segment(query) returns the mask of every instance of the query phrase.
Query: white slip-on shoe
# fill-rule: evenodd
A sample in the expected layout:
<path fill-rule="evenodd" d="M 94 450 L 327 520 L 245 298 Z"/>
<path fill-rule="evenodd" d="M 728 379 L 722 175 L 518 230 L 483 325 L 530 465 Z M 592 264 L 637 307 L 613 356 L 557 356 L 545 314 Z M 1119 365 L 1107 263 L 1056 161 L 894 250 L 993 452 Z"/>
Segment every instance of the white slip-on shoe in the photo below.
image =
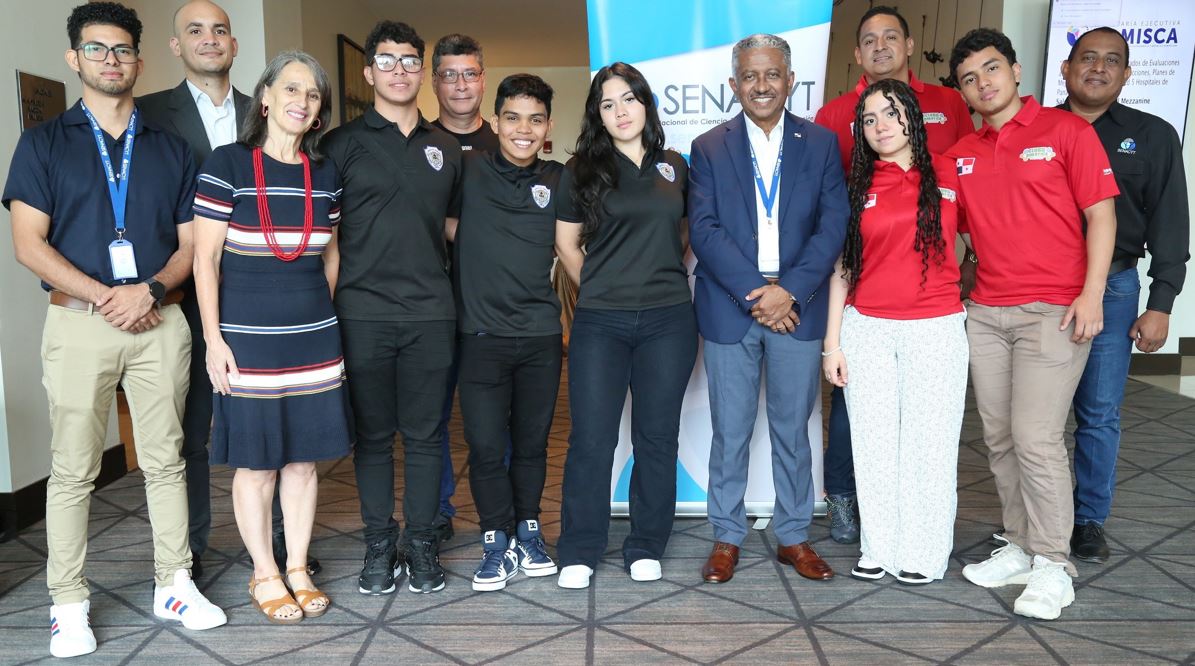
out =
<path fill-rule="evenodd" d="M 570 565 L 562 568 L 559 573 L 557 583 L 559 587 L 569 589 L 584 589 L 589 587 L 593 569 L 585 565 Z"/>
<path fill-rule="evenodd" d="M 51 621 L 51 631 L 50 652 L 53 657 L 66 658 L 93 653 L 98 646 L 89 622 L 89 599 L 77 603 L 54 605 L 50 608 Z"/>
<path fill-rule="evenodd" d="M 1074 602 L 1075 596 L 1071 578 L 1062 562 L 1056 562 L 1036 554 L 1033 559 L 1033 567 L 1026 588 L 1016 600 L 1014 606 L 1014 612 L 1019 615 L 1046 620 L 1053 620 L 1059 617 L 1062 609 L 1068 607 Z"/>
<path fill-rule="evenodd" d="M 645 558 L 637 560 L 630 565 L 629 571 L 630 577 L 633 581 L 644 582 L 660 580 L 662 577 L 662 568 L 659 560 Z"/>
<path fill-rule="evenodd" d="M 185 628 L 192 630 L 204 630 L 221 626 L 227 623 L 227 618 L 223 610 L 211 603 L 195 586 L 187 569 L 180 569 L 175 572 L 172 586 L 155 587 L 154 596 L 154 614 L 159 618 L 181 622 Z"/>
<path fill-rule="evenodd" d="M 1006 544 L 992 551 L 991 556 L 985 561 L 966 565 L 962 571 L 963 576 L 970 582 L 985 588 L 996 588 L 1008 585 L 1018 585 L 1027 584 L 1032 567 L 1032 560 L 1019 546 L 998 535 L 993 535 L 993 539 L 997 539 Z"/>
<path fill-rule="evenodd" d="M 878 580 L 883 579 L 886 573 L 882 567 L 877 563 L 864 556 L 861 555 L 856 565 L 851 569 L 850 574 L 853 578 L 864 580 Z"/>

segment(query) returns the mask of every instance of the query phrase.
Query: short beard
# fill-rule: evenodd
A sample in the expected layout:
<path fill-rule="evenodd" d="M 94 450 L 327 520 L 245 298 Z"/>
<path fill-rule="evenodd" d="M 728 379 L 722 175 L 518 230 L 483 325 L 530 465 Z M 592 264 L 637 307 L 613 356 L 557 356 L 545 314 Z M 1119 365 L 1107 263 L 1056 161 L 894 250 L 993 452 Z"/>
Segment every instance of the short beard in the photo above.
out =
<path fill-rule="evenodd" d="M 122 81 L 113 81 L 107 80 L 98 74 L 94 75 L 84 73 L 81 77 L 85 86 L 99 91 L 106 94 L 116 96 L 124 94 L 134 87 L 136 80 L 136 76 L 126 76 Z"/>

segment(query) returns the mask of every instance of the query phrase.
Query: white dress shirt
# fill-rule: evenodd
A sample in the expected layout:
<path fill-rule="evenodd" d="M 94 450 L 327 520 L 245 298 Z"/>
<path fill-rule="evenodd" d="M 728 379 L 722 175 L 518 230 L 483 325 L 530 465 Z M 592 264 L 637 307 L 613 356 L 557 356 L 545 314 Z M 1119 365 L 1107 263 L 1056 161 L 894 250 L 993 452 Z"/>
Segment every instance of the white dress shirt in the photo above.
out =
<path fill-rule="evenodd" d="M 226 98 L 221 105 L 217 106 L 213 104 L 208 94 L 187 80 L 187 85 L 195 102 L 205 129 L 212 150 L 219 147 L 233 143 L 237 140 L 237 126 L 233 90 L 230 84 Z"/>
<path fill-rule="evenodd" d="M 754 188 L 757 214 L 758 266 L 761 273 L 768 277 L 778 277 L 780 265 L 779 230 L 780 195 L 776 194 L 772 208 L 772 215 L 769 219 L 759 187 L 752 172 L 752 181 Z M 763 184 L 770 190 L 784 133 L 784 121 L 783 116 L 771 131 L 767 134 L 748 117 L 744 117 L 750 145 L 754 152 Z M 775 188 L 780 189 L 780 180 L 777 178 Z"/>

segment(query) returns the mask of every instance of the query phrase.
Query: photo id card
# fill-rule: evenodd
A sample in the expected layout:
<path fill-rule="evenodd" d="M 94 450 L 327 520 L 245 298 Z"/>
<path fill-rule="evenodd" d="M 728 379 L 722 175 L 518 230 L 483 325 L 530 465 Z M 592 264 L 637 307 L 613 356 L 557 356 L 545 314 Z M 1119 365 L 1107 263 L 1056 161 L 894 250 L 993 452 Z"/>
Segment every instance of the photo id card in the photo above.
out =
<path fill-rule="evenodd" d="M 136 279 L 138 276 L 133 245 L 127 240 L 120 239 L 110 243 L 109 250 L 112 269 L 114 279 Z"/>

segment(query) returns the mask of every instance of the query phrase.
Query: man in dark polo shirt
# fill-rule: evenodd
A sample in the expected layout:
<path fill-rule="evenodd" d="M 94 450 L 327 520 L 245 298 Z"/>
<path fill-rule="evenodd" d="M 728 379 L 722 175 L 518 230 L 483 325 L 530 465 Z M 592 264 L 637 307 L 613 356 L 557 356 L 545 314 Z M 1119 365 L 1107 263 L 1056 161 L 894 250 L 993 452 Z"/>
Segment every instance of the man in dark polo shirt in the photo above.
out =
<path fill-rule="evenodd" d="M 1120 411 L 1133 345 L 1146 354 L 1160 349 L 1166 342 L 1172 305 L 1184 282 L 1189 243 L 1189 213 L 1181 144 L 1175 129 L 1163 119 L 1118 103 L 1120 91 L 1131 74 L 1128 45 L 1120 31 L 1102 26 L 1082 34 L 1061 66 L 1069 97 L 1059 108 L 1071 111 L 1091 123 L 1106 152 L 1122 195 L 1115 202 L 1117 223 L 1116 244 L 1104 294 L 1104 330 L 1092 340 L 1092 349 L 1073 402 L 1076 421 L 1074 463 L 1075 470 L 1074 519 L 1071 546 L 1074 556 L 1088 562 L 1104 563 L 1109 554 L 1103 528 L 1111 509 L 1120 434 Z M 1140 282 L 1136 264 L 1148 247 L 1151 259 L 1148 271 L 1151 281 L 1145 313 L 1138 314 Z"/>
<path fill-rule="evenodd" d="M 555 575 L 557 566 L 547 553 L 539 528 L 540 501 L 545 480 L 547 443 L 556 403 L 562 359 L 561 305 L 550 280 L 555 244 L 556 206 L 563 165 L 537 158 L 551 127 L 552 88 L 536 75 L 518 74 L 505 78 L 498 87 L 493 125 L 499 138 L 499 151 L 466 154 L 460 223 L 455 232 L 455 291 L 459 314 L 461 410 L 469 449 L 470 484 L 482 532 L 483 557 L 473 576 L 474 591 L 501 590 L 520 570 L 532 577 Z M 509 466 L 503 461 L 510 447 Z"/>
<path fill-rule="evenodd" d="M 965 102 L 956 90 L 919 81 L 909 66 L 909 59 L 916 51 L 907 21 L 894 7 L 874 6 L 862 16 L 856 30 L 855 60 L 863 68 L 863 74 L 853 89 L 829 102 L 816 113 L 815 122 L 836 132 L 845 173 L 850 174 L 854 138 L 852 128 L 859 97 L 868 85 L 884 79 L 897 79 L 909 85 L 921 106 L 929 151 L 941 154 L 962 137 L 975 131 Z M 833 387 L 831 394 L 828 435 L 823 468 L 824 486 L 831 524 L 830 536 L 838 543 L 856 543 L 860 537 L 849 420 L 842 387 Z"/>
<path fill-rule="evenodd" d="M 1067 112 L 1041 106 L 1033 97 L 1017 95 L 1021 69 L 1009 38 L 996 30 L 981 28 L 968 32 L 953 48 L 949 66 L 969 104 L 984 118 L 983 128 L 955 144 L 945 155 L 956 161 L 965 218 L 959 230 L 978 256 L 976 283 L 967 306 L 970 376 L 1004 520 L 1003 544 L 985 561 L 964 566 L 963 577 L 982 588 L 1026 585 L 1012 607 L 1016 614 L 1048 620 L 1057 618 L 1076 598 L 1071 578 L 1078 573 L 1069 559 L 1072 518 L 1070 469 L 1063 434 L 1072 398 L 1089 355 L 1091 339 L 1103 329 L 1103 295 L 1117 227 L 1113 200 L 1119 192 L 1107 158 L 1091 126 Z"/>
<path fill-rule="evenodd" d="M 114 390 L 122 384 L 131 408 L 139 464 L 143 472 L 154 547 L 154 616 L 182 622 L 188 629 L 207 629 L 226 623 L 224 612 L 207 601 L 192 583 L 184 464 L 179 454 L 182 439 L 181 416 L 187 385 L 191 339 L 176 289 L 190 275 L 192 256 L 191 204 L 194 194 L 195 169 L 190 151 L 180 139 L 142 123 L 131 92 L 142 66 L 138 50 L 141 24 L 135 12 L 116 3 L 94 2 L 75 7 L 67 23 L 70 46 L 65 59 L 84 85 L 82 100 L 56 118 L 24 133 L 14 154 L 2 201 L 10 211 L 16 259 L 39 277 L 50 296 L 42 343 L 43 382 L 48 394 L 52 435 L 46 512 L 47 582 L 52 597 L 50 654 L 64 658 L 94 652 L 97 643 L 89 625 L 89 591 L 84 572 L 91 493 L 99 468 Z"/>
<path fill-rule="evenodd" d="M 490 124 L 482 121 L 480 107 L 485 89 L 482 47 L 476 40 L 468 36 L 454 33 L 443 37 L 436 43 L 432 55 L 434 90 L 439 106 L 439 116 L 432 124 L 456 139 L 464 152 L 476 150 L 494 153 L 498 152 L 498 139 Z M 455 515 L 455 508 L 451 502 L 456 486 L 448 424 L 451 417 L 457 380 L 459 353 L 452 369 L 441 416 L 443 469 L 441 478 L 439 508 L 435 523 L 438 538 L 443 542 L 450 540 L 454 534 L 452 520 Z M 449 257 L 453 253 L 449 245 Z"/>
<path fill-rule="evenodd" d="M 382 21 L 374 27 L 364 44 L 368 63 L 363 75 L 375 91 L 374 105 L 361 117 L 329 133 L 323 149 L 338 167 L 343 183 L 339 279 L 334 300 L 340 322 L 357 439 L 354 458 L 367 551 L 359 580 L 359 591 L 365 594 L 391 593 L 402 568 L 398 553 L 399 525 L 394 519 L 393 445 L 396 431 L 402 434 L 405 455 L 403 512 L 406 524 L 403 550 L 410 591 L 428 593 L 444 588 L 444 572 L 438 561 L 438 541 L 433 525 L 438 510 L 441 469 L 441 415 L 454 349 L 456 314 L 448 272 L 445 239 L 446 218 L 458 218 L 462 152 L 456 141 L 421 117 L 416 100 L 423 77 L 424 40 L 406 23 Z"/>

